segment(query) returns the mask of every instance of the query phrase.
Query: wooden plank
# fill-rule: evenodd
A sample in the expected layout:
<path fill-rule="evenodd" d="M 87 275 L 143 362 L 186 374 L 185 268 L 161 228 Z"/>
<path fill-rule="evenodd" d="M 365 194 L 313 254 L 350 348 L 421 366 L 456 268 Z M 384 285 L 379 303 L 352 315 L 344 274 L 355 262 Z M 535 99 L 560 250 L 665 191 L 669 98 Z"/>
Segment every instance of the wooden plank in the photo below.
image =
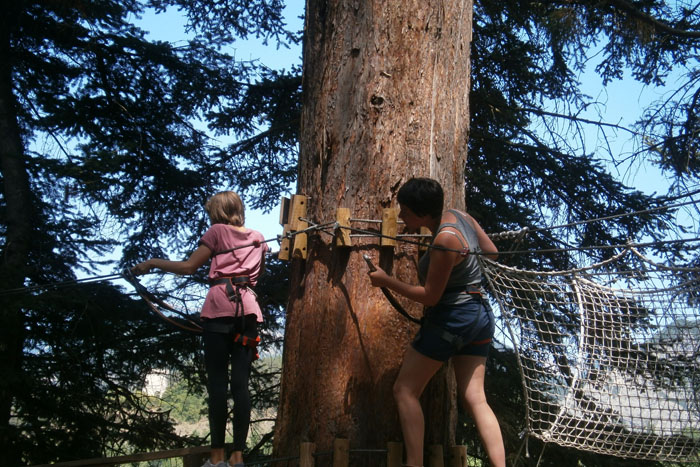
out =
<path fill-rule="evenodd" d="M 182 463 L 183 467 L 201 467 L 206 461 L 210 456 L 211 452 L 209 451 L 205 453 L 193 454 L 189 454 L 182 457 Z"/>
<path fill-rule="evenodd" d="M 399 467 L 402 465 L 403 451 L 403 443 L 399 442 L 387 442 L 387 467 Z"/>
<path fill-rule="evenodd" d="M 282 238 L 280 242 L 280 249 L 278 253 L 278 260 L 288 261 L 291 256 L 291 243 L 290 239 L 285 237 L 290 231 L 289 219 L 291 200 L 286 197 L 282 197 L 280 203 L 279 223 L 283 226 Z"/>
<path fill-rule="evenodd" d="M 349 449 L 350 443 L 349 439 L 335 438 L 333 445 L 333 467 L 349 467 Z"/>
<path fill-rule="evenodd" d="M 336 246 L 341 247 L 349 247 L 353 244 L 350 236 L 350 231 L 346 228 L 341 227 L 350 227 L 350 210 L 347 208 L 337 208 L 336 215 L 336 221 L 340 227 L 336 229 L 335 238 L 335 242 Z"/>
<path fill-rule="evenodd" d="M 428 448 L 428 458 L 429 460 L 427 465 L 431 467 L 444 467 L 444 463 L 443 446 L 441 445 L 429 445 Z"/>
<path fill-rule="evenodd" d="M 283 226 L 289 224 L 289 214 L 291 202 L 289 198 L 285 197 L 282 197 L 280 203 L 280 211 L 279 224 Z"/>
<path fill-rule="evenodd" d="M 291 256 L 291 240 L 285 236 L 290 232 L 290 228 L 289 224 L 283 225 L 283 237 L 280 242 L 280 249 L 278 253 L 278 260 L 288 261 Z"/>
<path fill-rule="evenodd" d="M 455 445 L 457 446 L 452 446 L 451 450 L 450 463 L 450 467 L 467 467 L 467 450 L 466 446 L 462 445 Z"/>
<path fill-rule="evenodd" d="M 299 467 L 314 467 L 314 462 L 315 444 L 310 442 L 302 442 L 300 445 L 300 452 Z"/>
<path fill-rule="evenodd" d="M 298 232 L 308 228 L 308 223 L 299 218 L 306 218 L 306 213 L 308 197 L 301 195 L 293 195 L 290 216 L 290 228 L 291 232 Z M 307 255 L 307 233 L 294 235 L 291 257 L 306 259 Z"/>
<path fill-rule="evenodd" d="M 208 446 L 201 446 L 197 447 L 183 448 L 156 452 L 138 453 L 129 455 L 101 458 L 94 458 L 50 464 L 36 465 L 32 467 L 72 467 L 105 466 L 143 462 L 154 460 L 185 457 L 190 455 L 197 454 L 208 455 L 211 448 Z"/>
<path fill-rule="evenodd" d="M 383 247 L 394 247 L 397 243 L 395 239 L 398 232 L 398 208 L 385 208 L 382 212 L 382 221 L 381 234 L 383 235 L 380 240 L 380 245 Z M 383 236 L 392 237 L 393 238 L 387 238 Z"/>

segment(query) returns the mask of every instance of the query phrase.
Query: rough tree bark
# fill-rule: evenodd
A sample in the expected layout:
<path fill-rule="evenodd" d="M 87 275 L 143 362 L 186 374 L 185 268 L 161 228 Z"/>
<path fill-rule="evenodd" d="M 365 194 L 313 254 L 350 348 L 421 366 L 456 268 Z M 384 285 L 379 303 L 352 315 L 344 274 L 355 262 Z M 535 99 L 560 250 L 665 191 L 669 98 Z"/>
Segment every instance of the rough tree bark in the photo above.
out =
<path fill-rule="evenodd" d="M 298 186 L 297 192 L 309 196 L 306 216 L 320 223 L 335 220 L 337 207 L 349 208 L 354 219 L 381 219 L 382 208 L 396 207 L 395 196 L 400 185 L 412 176 L 428 176 L 438 179 L 446 190 L 446 206 L 464 207 L 464 181 L 469 115 L 468 103 L 472 1 L 448 0 L 429 2 L 418 0 L 307 0 L 304 54 L 303 103 Z M 418 328 L 394 311 L 379 291 L 371 287 L 360 254 L 369 253 L 382 267 L 406 281 L 416 281 L 417 247 L 403 243 L 392 249 L 380 249 L 378 239 L 354 239 L 352 249 L 334 248 L 331 236 L 320 232 L 309 239 L 307 260 L 294 260 L 286 324 L 281 395 L 275 434 L 275 454 L 293 455 L 302 441 L 315 442 L 318 450 L 329 450 L 335 437 L 350 438 L 352 448 L 383 448 L 388 441 L 401 441 L 401 433 L 391 389 L 405 349 Z M 454 384 L 451 371 L 441 371 L 424 395 L 428 443 L 450 445 L 454 440 Z M 404 306 L 415 316 L 422 314 L 422 307 L 403 300 Z"/>

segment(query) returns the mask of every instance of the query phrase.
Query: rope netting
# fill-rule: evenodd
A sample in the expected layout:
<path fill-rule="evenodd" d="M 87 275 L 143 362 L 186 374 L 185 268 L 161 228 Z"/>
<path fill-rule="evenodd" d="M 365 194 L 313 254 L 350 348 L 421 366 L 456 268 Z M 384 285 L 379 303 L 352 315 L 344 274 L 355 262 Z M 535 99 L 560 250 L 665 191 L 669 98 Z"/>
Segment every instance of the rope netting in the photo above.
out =
<path fill-rule="evenodd" d="M 546 442 L 598 453 L 634 459 L 698 463 L 700 439 L 700 269 L 668 267 L 652 261 L 633 248 L 627 248 L 622 253 L 602 263 L 574 270 L 549 272 L 521 270 L 480 258 L 486 279 L 500 309 L 519 361 L 527 413 L 526 434 Z"/>

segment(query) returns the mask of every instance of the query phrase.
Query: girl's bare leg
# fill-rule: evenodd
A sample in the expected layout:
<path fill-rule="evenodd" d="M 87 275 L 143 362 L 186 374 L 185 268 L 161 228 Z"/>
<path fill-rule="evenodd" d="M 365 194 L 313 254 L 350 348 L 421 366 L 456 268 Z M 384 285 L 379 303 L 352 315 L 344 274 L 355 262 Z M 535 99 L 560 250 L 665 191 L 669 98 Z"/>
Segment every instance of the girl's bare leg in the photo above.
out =
<path fill-rule="evenodd" d="M 225 462 L 225 448 L 212 448 L 210 454 L 210 458 L 209 460 L 211 464 L 216 465 L 221 462 Z"/>
<path fill-rule="evenodd" d="M 394 397 L 396 401 L 406 450 L 406 465 L 423 466 L 424 419 L 422 409 L 420 405 L 419 398 L 428 382 L 441 366 L 444 363 L 424 356 L 410 346 L 406 352 L 399 374 L 393 388 Z"/>
<path fill-rule="evenodd" d="M 461 355 L 452 358 L 458 389 L 458 397 L 465 408 L 470 414 L 474 420 L 485 450 L 492 466 L 499 467 L 505 467 L 505 450 L 498 420 L 486 400 L 484 389 L 484 382 L 486 357 Z"/>
<path fill-rule="evenodd" d="M 230 456 L 229 459 L 228 463 L 232 466 L 236 464 L 243 464 L 243 455 L 242 451 L 233 451 Z"/>

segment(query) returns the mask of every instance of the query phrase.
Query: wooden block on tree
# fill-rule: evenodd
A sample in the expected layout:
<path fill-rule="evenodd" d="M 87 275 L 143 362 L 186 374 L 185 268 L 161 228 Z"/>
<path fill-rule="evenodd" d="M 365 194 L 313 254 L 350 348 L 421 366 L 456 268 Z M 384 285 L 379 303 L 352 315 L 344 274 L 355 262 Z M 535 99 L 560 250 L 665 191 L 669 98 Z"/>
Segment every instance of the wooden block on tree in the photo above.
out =
<path fill-rule="evenodd" d="M 290 213 L 290 229 L 292 233 L 295 233 L 293 241 L 292 254 L 291 253 L 292 258 L 299 258 L 306 259 L 307 255 L 307 233 L 296 234 L 296 232 L 302 231 L 308 228 L 308 223 L 299 218 L 306 218 L 306 213 L 308 197 L 301 195 L 293 195 Z"/>
<path fill-rule="evenodd" d="M 438 444 L 428 446 L 428 457 L 429 461 L 427 465 L 434 467 L 444 467 L 444 463 L 443 446 Z"/>
<path fill-rule="evenodd" d="M 291 256 L 291 242 L 290 238 L 286 237 L 290 230 L 289 224 L 285 224 L 283 227 L 283 237 L 280 243 L 280 249 L 278 255 L 278 259 L 281 260 L 288 261 Z"/>
<path fill-rule="evenodd" d="M 352 243 L 350 235 L 350 231 L 348 229 L 350 226 L 350 210 L 347 208 L 338 208 L 336 214 L 336 220 L 339 226 L 335 233 L 335 242 L 336 246 L 341 247 L 350 247 Z"/>
<path fill-rule="evenodd" d="M 349 467 L 349 447 L 350 443 L 348 439 L 344 439 L 336 438 L 333 444 L 333 467 Z"/>
<path fill-rule="evenodd" d="M 401 467 L 403 456 L 403 443 L 399 442 L 387 442 L 387 467 Z"/>
<path fill-rule="evenodd" d="M 382 247 L 389 246 L 393 247 L 396 246 L 396 239 L 398 231 L 398 208 L 384 208 L 382 214 L 382 223 L 381 232 L 382 236 L 380 240 L 380 244 Z"/>
<path fill-rule="evenodd" d="M 291 202 L 289 198 L 285 197 L 282 197 L 280 203 L 280 211 L 279 224 L 283 226 L 289 224 L 289 214 Z"/>
<path fill-rule="evenodd" d="M 277 259 L 286 261 L 290 259 L 290 239 L 285 237 L 290 232 L 289 219 L 291 200 L 286 197 L 282 197 L 280 203 L 280 209 L 279 222 L 283 227 L 282 239 L 280 242 L 280 248 Z"/>
<path fill-rule="evenodd" d="M 302 442 L 300 445 L 300 452 L 299 467 L 314 467 L 314 462 L 315 444 L 310 442 Z"/>
<path fill-rule="evenodd" d="M 457 446 L 452 446 L 451 450 L 450 463 L 449 467 L 467 467 L 467 451 L 466 446 L 462 445 L 455 445 Z"/>

